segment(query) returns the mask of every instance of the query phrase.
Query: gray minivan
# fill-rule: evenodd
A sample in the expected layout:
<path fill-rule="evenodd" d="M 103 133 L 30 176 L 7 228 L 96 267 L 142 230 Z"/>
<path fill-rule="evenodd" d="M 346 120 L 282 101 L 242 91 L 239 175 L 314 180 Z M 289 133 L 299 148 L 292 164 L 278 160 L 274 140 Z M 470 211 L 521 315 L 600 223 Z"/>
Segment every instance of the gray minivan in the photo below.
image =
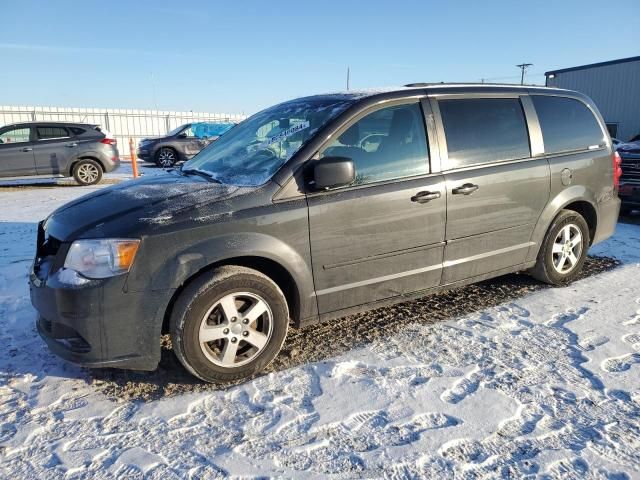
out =
<path fill-rule="evenodd" d="M 81 185 L 92 185 L 100 182 L 102 175 L 118 168 L 120 161 L 116 139 L 101 130 L 99 126 L 92 124 L 41 121 L 11 124 L 0 128 L 0 180 L 34 178 L 54 178 L 73 177 Z"/>
<path fill-rule="evenodd" d="M 417 84 L 383 92 L 350 92 L 299 98 L 264 110 L 242 122 L 175 171 L 102 189 L 59 208 L 39 224 L 36 256 L 30 277 L 31 301 L 39 313 L 38 330 L 51 349 L 66 359 L 87 366 L 154 370 L 160 358 L 160 335 L 170 333 L 175 354 L 191 373 L 209 382 L 247 377 L 263 369 L 279 352 L 290 324 L 299 327 L 516 271 L 527 271 L 544 282 L 557 285 L 572 281 L 582 268 L 588 248 L 613 234 L 620 206 L 617 191 L 621 166 L 601 117 L 590 98 L 572 91 L 546 88 L 488 85 Z"/>

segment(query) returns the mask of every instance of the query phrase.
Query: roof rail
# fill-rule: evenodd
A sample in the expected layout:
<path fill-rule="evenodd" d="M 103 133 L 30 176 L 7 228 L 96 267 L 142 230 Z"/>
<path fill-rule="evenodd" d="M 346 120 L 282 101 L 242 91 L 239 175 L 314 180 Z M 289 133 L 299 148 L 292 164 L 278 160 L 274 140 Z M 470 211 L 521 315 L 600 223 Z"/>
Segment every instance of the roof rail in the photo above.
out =
<path fill-rule="evenodd" d="M 419 82 L 415 83 L 411 83 L 403 85 L 406 87 L 426 87 L 430 86 L 435 84 L 434 83 L 422 82 Z M 444 82 L 439 82 L 442 84 L 444 84 Z"/>

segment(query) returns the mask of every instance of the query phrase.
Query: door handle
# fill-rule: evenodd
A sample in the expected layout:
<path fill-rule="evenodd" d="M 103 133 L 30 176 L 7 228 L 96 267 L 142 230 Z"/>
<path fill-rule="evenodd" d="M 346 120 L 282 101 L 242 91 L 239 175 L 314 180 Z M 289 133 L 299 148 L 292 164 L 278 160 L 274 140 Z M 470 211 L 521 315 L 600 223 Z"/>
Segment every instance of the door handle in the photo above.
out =
<path fill-rule="evenodd" d="M 26 147 L 22 149 L 22 152 L 30 152 L 34 149 L 30 147 Z"/>
<path fill-rule="evenodd" d="M 72 143 L 65 145 L 70 148 L 76 147 L 79 145 L 76 143 Z"/>
<path fill-rule="evenodd" d="M 469 183 L 465 183 L 465 184 L 459 187 L 453 189 L 452 192 L 454 194 L 458 194 L 469 195 L 478 190 L 479 186 Z"/>
<path fill-rule="evenodd" d="M 441 192 L 420 191 L 410 198 L 412 202 L 416 202 L 422 204 L 441 197 Z"/>

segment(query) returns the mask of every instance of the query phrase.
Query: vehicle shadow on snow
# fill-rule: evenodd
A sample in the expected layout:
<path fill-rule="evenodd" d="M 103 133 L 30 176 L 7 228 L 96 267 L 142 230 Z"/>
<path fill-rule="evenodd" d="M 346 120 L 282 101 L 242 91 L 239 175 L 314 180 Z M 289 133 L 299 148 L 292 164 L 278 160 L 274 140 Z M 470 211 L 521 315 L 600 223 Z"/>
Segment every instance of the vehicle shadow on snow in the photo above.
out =
<path fill-rule="evenodd" d="M 381 339 L 387 338 L 399 332 L 410 323 L 430 324 L 448 320 L 501 304 L 542 289 L 551 288 L 523 274 L 513 274 L 387 307 L 300 329 L 290 329 L 280 354 L 260 376 L 308 363 L 326 360 Z M 111 398 L 134 398 L 146 401 L 177 394 L 229 388 L 246 381 L 218 384 L 208 384 L 195 379 L 185 371 L 171 350 L 170 339 L 166 335 L 162 340 L 162 357 L 157 370 L 153 372 L 139 372 L 110 369 L 89 371 L 89 382 Z M 588 257 L 579 279 L 609 270 L 620 265 L 619 261 L 606 257 Z"/>

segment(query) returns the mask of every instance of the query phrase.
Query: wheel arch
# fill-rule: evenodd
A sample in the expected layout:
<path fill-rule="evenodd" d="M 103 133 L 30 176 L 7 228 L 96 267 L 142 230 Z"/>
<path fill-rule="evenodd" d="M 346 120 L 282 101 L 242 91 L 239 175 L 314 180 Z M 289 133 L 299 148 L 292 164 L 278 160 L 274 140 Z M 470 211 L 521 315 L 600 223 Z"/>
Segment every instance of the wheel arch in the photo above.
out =
<path fill-rule="evenodd" d="M 162 334 L 170 333 L 169 330 L 170 319 L 175 303 L 185 289 L 197 278 L 204 274 L 211 272 L 217 268 L 228 265 L 241 266 L 253 269 L 263 274 L 272 280 L 281 290 L 286 300 L 290 315 L 290 319 L 294 324 L 298 324 L 300 320 L 301 300 L 298 286 L 293 276 L 288 269 L 275 260 L 262 256 L 246 255 L 226 258 L 206 265 L 194 272 L 182 281 L 180 285 L 173 294 L 167 306 L 164 316 L 161 329 Z"/>
<path fill-rule="evenodd" d="M 159 155 L 162 149 L 170 149 L 175 153 L 176 157 L 176 162 L 182 161 L 182 154 L 179 149 L 174 145 L 170 143 L 165 144 L 160 144 L 156 146 L 153 152 L 153 158 L 154 162 L 157 161 Z"/>
<path fill-rule="evenodd" d="M 105 166 L 101 160 L 97 157 L 90 154 L 81 154 L 81 155 L 72 160 L 69 167 L 68 176 L 73 176 L 73 171 L 75 167 L 80 161 L 85 160 L 90 160 L 95 161 L 99 165 L 102 170 L 103 175 L 105 172 Z"/>
<path fill-rule="evenodd" d="M 565 189 L 559 193 L 551 200 L 547 204 L 540 216 L 531 236 L 532 245 L 529 250 L 526 261 L 533 262 L 536 260 L 542 242 L 550 226 L 559 213 L 564 209 L 575 211 L 583 216 L 589 228 L 590 238 L 590 243 L 592 243 L 596 232 L 598 221 L 597 211 L 594 193 L 585 187 L 576 185 Z"/>
<path fill-rule="evenodd" d="M 563 209 L 577 212 L 584 218 L 587 223 L 589 230 L 589 237 L 590 245 L 592 244 L 596 232 L 597 224 L 597 211 L 591 203 L 585 200 L 576 200 L 564 206 Z"/>

